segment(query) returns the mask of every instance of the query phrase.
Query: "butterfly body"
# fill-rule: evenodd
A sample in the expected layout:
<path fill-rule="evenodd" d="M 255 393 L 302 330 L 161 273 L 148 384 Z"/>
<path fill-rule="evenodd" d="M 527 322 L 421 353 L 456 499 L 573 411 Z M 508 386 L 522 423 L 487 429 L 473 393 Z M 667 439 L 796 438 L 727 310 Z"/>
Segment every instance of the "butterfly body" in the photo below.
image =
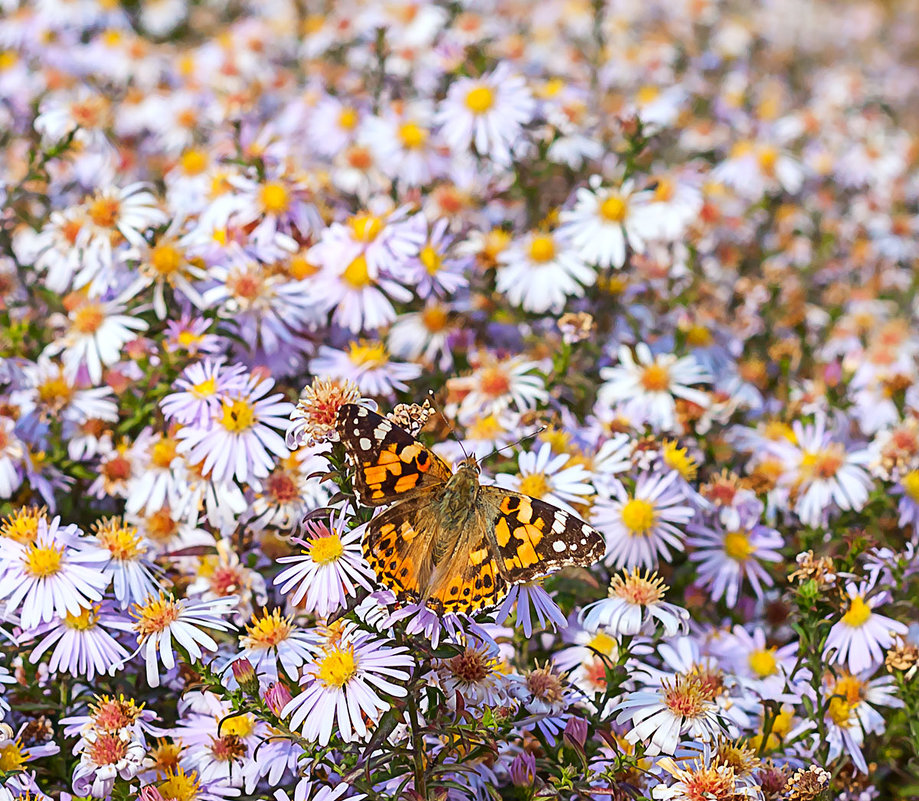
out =
<path fill-rule="evenodd" d="M 347 404 L 338 411 L 337 427 L 354 473 L 354 485 L 359 501 L 371 506 L 390 506 L 370 521 L 364 540 L 364 555 L 381 582 L 405 602 L 424 603 L 438 612 L 470 613 L 500 603 L 511 585 L 527 582 L 565 566 L 590 564 L 601 558 L 606 548 L 600 533 L 571 514 L 542 501 L 498 487 L 480 484 L 480 469 L 475 459 L 465 459 L 455 471 L 408 433 L 365 407 Z"/>

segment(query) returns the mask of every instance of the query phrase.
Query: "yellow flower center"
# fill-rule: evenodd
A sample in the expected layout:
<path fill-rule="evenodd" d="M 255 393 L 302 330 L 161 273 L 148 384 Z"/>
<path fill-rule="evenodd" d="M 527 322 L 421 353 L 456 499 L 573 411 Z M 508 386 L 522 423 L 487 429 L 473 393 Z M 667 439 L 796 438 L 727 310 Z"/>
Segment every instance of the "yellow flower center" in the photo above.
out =
<path fill-rule="evenodd" d="M 670 380 L 669 372 L 665 366 L 655 363 L 645 367 L 642 371 L 640 382 L 645 389 L 651 392 L 657 392 L 669 390 Z"/>
<path fill-rule="evenodd" d="M 0 771 L 11 772 L 19 770 L 27 760 L 29 755 L 28 751 L 24 750 L 18 740 L 8 743 L 0 748 Z"/>
<path fill-rule="evenodd" d="M 778 158 L 778 152 L 775 147 L 769 146 L 762 146 L 758 153 L 758 160 L 760 167 L 765 174 L 773 176 Z"/>
<path fill-rule="evenodd" d="M 431 276 L 436 275 L 440 270 L 442 266 L 442 259 L 439 253 L 428 243 L 419 254 L 419 259 L 427 272 Z"/>
<path fill-rule="evenodd" d="M 158 441 L 154 445 L 151 452 L 151 460 L 154 466 L 163 469 L 168 468 L 176 457 L 177 449 L 177 443 L 172 439 L 168 437 L 164 437 Z"/>
<path fill-rule="evenodd" d="M 492 414 L 474 420 L 466 429 L 468 439 L 475 439 L 488 440 L 493 439 L 504 431 L 496 416 Z"/>
<path fill-rule="evenodd" d="M 101 197 L 94 200 L 90 205 L 88 211 L 89 217 L 98 227 L 109 228 L 113 227 L 118 218 L 120 210 L 120 204 L 118 200 Z"/>
<path fill-rule="evenodd" d="M 51 546 L 40 546 L 33 544 L 26 550 L 25 565 L 26 570 L 33 578 L 45 578 L 57 574 L 61 568 L 63 559 L 63 549 L 58 549 Z"/>
<path fill-rule="evenodd" d="M 686 333 L 686 339 L 688 344 L 695 347 L 705 347 L 711 344 L 713 340 L 712 334 L 705 326 L 698 324 L 690 326 Z"/>
<path fill-rule="evenodd" d="M 467 108 L 475 114 L 484 114 L 492 108 L 495 99 L 493 90 L 489 87 L 485 85 L 479 85 L 470 90 L 466 95 L 465 102 Z"/>
<path fill-rule="evenodd" d="M 696 477 L 698 467 L 693 457 L 689 456 L 686 448 L 680 448 L 675 441 L 665 442 L 662 454 L 664 462 L 672 469 L 676 470 L 684 480 L 691 481 Z"/>
<path fill-rule="evenodd" d="M 659 87 L 652 85 L 643 85 L 638 90 L 636 94 L 636 99 L 638 103 L 643 105 L 651 102 L 658 98 L 660 91 Z"/>
<path fill-rule="evenodd" d="M 849 728 L 852 709 L 851 705 L 841 698 L 837 697 L 832 697 L 829 702 L 827 713 L 831 720 L 838 726 L 842 728 Z"/>
<path fill-rule="evenodd" d="M 532 261 L 539 263 L 546 263 L 554 259 L 556 252 L 554 241 L 550 235 L 544 234 L 540 234 L 533 237 L 530 244 L 530 257 Z"/>
<path fill-rule="evenodd" d="M 408 122 L 399 126 L 399 136 L 404 146 L 408 149 L 419 149 L 426 143 L 428 136 L 428 132 L 415 123 Z"/>
<path fill-rule="evenodd" d="M 750 668 L 758 677 L 763 678 L 773 675 L 777 672 L 778 667 L 774 648 L 764 648 L 753 651 L 748 658 L 748 663 Z"/>
<path fill-rule="evenodd" d="M 615 653 L 617 646 L 615 639 L 602 631 L 598 631 L 587 644 L 588 647 L 604 655 L 611 656 Z"/>
<path fill-rule="evenodd" d="M 609 591 L 610 598 L 615 596 L 635 605 L 648 605 L 660 602 L 669 588 L 657 574 L 648 572 L 643 577 L 638 569 L 634 569 L 631 573 L 625 571 L 620 575 L 615 575 L 611 581 Z"/>
<path fill-rule="evenodd" d="M 252 649 L 267 649 L 275 646 L 289 637 L 293 628 L 291 618 L 281 615 L 280 610 L 276 609 L 260 618 L 253 616 L 252 622 L 246 626 L 247 636 L 242 638 L 244 647 Z"/>
<path fill-rule="evenodd" d="M 857 677 L 850 674 L 844 675 L 837 681 L 833 691 L 833 695 L 840 695 L 849 705 L 854 706 L 862 700 L 864 693 L 864 683 Z"/>
<path fill-rule="evenodd" d="M 81 610 L 80 614 L 74 615 L 68 612 L 65 616 L 64 621 L 65 626 L 71 629 L 81 631 L 91 629 L 95 627 L 98 620 L 98 607 L 93 608 L 85 608 Z"/>
<path fill-rule="evenodd" d="M 357 662 L 352 648 L 345 649 L 336 647 L 326 652 L 320 661 L 317 676 L 320 682 L 329 687 L 341 688 L 357 674 Z"/>
<path fill-rule="evenodd" d="M 355 289 L 360 289 L 370 285 L 373 282 L 369 275 L 368 267 L 365 256 L 363 254 L 356 257 L 343 272 L 342 277 L 345 282 Z"/>
<path fill-rule="evenodd" d="M 373 242 L 382 230 L 383 226 L 383 222 L 378 216 L 368 213 L 361 213 L 351 218 L 350 225 L 357 240 L 366 243 Z"/>
<path fill-rule="evenodd" d="M 103 323 L 105 319 L 105 315 L 101 306 L 93 303 L 87 303 L 75 311 L 72 318 L 73 322 L 73 327 L 78 333 L 85 334 L 92 334 L 96 333 Z"/>
<path fill-rule="evenodd" d="M 208 166 L 208 158 L 203 150 L 193 149 L 185 152 L 181 157 L 180 162 L 181 168 L 186 175 L 197 175 L 203 172 Z"/>
<path fill-rule="evenodd" d="M 422 322 L 428 331 L 432 333 L 436 333 L 441 331 L 446 327 L 448 320 L 448 313 L 444 307 L 436 304 L 425 308 L 421 315 Z"/>
<path fill-rule="evenodd" d="M 534 473 L 525 476 L 522 478 L 519 491 L 524 494 L 537 498 L 541 498 L 550 492 L 551 487 L 544 474 L 540 473 Z"/>
<path fill-rule="evenodd" d="M 0 523 L 0 536 L 11 539 L 24 545 L 35 541 L 37 534 L 39 520 L 45 517 L 44 511 L 36 507 L 21 507 L 15 510 Z"/>
<path fill-rule="evenodd" d="M 340 558 L 344 552 L 344 547 L 339 536 L 335 534 L 328 535 L 314 539 L 309 543 L 309 554 L 312 561 L 320 565 L 332 562 Z"/>
<path fill-rule="evenodd" d="M 861 627 L 869 620 L 872 615 L 872 611 L 869 605 L 865 602 L 861 596 L 857 596 L 851 599 L 849 608 L 842 619 L 845 624 L 852 627 Z"/>
<path fill-rule="evenodd" d="M 40 384 L 37 388 L 38 394 L 43 403 L 50 405 L 65 405 L 73 395 L 73 390 L 61 372 L 56 376 L 48 379 Z"/>
<path fill-rule="evenodd" d="M 179 618 L 182 607 L 174 600 L 161 595 L 157 598 L 149 598 L 145 604 L 136 604 L 130 614 L 137 619 L 133 628 L 138 632 L 141 642 L 151 635 L 162 631 L 167 628 Z"/>
<path fill-rule="evenodd" d="M 290 203 L 290 194 L 287 188 L 281 182 L 268 182 L 261 187 L 259 195 L 261 205 L 265 213 L 272 214 L 280 214 L 288 210 Z"/>
<path fill-rule="evenodd" d="M 291 258 L 288 267 L 288 271 L 292 278 L 296 280 L 301 280 L 317 274 L 321 269 L 310 262 L 302 255 L 298 254 Z"/>
<path fill-rule="evenodd" d="M 349 357 L 351 361 L 355 366 L 366 367 L 380 367 L 386 364 L 388 360 L 388 354 L 383 344 L 379 342 L 373 343 L 362 341 L 361 343 L 353 342 L 349 347 Z"/>
<path fill-rule="evenodd" d="M 187 775 L 182 767 L 177 767 L 174 772 L 171 768 L 167 773 L 167 778 L 158 787 L 160 793 L 165 801 L 193 801 L 197 798 L 200 786 L 197 777 L 197 773 L 193 771 Z"/>
<path fill-rule="evenodd" d="M 221 420 L 223 427 L 230 432 L 237 433 L 250 429 L 254 424 L 256 420 L 255 410 L 253 406 L 243 399 L 238 399 L 231 402 L 225 402 L 223 408 L 223 412 Z"/>
<path fill-rule="evenodd" d="M 133 561 L 146 552 L 146 548 L 138 531 L 134 526 L 123 524 L 120 518 L 116 517 L 107 522 L 98 530 L 97 535 L 101 545 L 110 551 L 113 559 L 120 561 Z"/>
<path fill-rule="evenodd" d="M 901 479 L 900 482 L 909 498 L 918 503 L 919 503 L 919 470 L 913 470 L 904 475 Z"/>
<path fill-rule="evenodd" d="M 356 110 L 352 108 L 343 108 L 339 115 L 338 121 L 341 128 L 346 130 L 350 130 L 354 128 L 358 121 L 358 115 Z"/>
<path fill-rule="evenodd" d="M 626 219 L 628 208 L 626 200 L 617 194 L 612 194 L 600 204 L 599 211 L 601 217 L 605 220 L 612 223 L 621 223 Z"/>
<path fill-rule="evenodd" d="M 153 248 L 151 252 L 150 259 L 151 264 L 158 274 L 163 276 L 167 276 L 179 271 L 183 263 L 183 259 L 181 254 L 174 246 L 167 244 L 161 244 Z"/>
<path fill-rule="evenodd" d="M 828 479 L 834 477 L 845 462 L 845 452 L 843 446 L 839 443 L 832 443 L 825 449 L 814 452 L 805 452 L 802 457 L 801 470 L 806 476 L 822 479 Z"/>
<path fill-rule="evenodd" d="M 655 526 L 656 517 L 653 504 L 645 500 L 632 498 L 624 504 L 621 513 L 622 522 L 633 535 L 645 535 Z"/>
<path fill-rule="evenodd" d="M 216 379 L 212 376 L 199 383 L 192 386 L 191 391 L 193 394 L 200 398 L 206 398 L 215 394 L 217 389 Z"/>
<path fill-rule="evenodd" d="M 742 562 L 748 560 L 755 551 L 755 547 L 751 544 L 747 531 L 737 530 L 726 533 L 724 540 L 724 550 L 727 556 L 733 560 Z"/>

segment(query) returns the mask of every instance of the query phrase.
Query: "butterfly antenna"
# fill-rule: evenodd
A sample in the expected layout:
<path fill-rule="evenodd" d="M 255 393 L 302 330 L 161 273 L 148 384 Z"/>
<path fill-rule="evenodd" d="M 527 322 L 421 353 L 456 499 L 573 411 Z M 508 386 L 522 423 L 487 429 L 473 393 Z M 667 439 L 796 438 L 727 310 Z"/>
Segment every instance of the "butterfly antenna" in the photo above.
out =
<path fill-rule="evenodd" d="M 462 442 L 458 436 L 449 419 L 441 408 L 440 409 L 434 399 L 434 394 L 433 390 L 428 390 L 429 402 L 432 408 L 435 409 L 444 421 L 452 436 L 459 446 L 464 455 L 464 458 L 468 460 L 469 456 L 464 447 Z"/>
<path fill-rule="evenodd" d="M 527 434 L 516 441 L 499 447 L 494 450 L 484 458 L 487 459 L 503 450 L 514 447 L 538 435 L 548 428 L 547 424 L 542 426 L 534 431 Z"/>

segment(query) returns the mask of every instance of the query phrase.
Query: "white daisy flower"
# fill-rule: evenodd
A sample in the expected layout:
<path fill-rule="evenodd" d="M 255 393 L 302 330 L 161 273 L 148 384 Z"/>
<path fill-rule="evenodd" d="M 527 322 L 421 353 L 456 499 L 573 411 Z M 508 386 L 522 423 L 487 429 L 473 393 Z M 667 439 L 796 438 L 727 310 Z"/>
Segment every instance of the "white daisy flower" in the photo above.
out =
<path fill-rule="evenodd" d="M 564 211 L 560 214 L 561 227 L 558 232 L 569 241 L 586 262 L 600 266 L 622 268 L 626 262 L 627 246 L 641 254 L 645 248 L 645 240 L 657 230 L 656 213 L 649 206 L 651 192 L 634 192 L 633 181 L 626 181 L 618 189 L 602 187 L 602 179 L 596 175 L 590 178 L 590 188 L 582 187 L 576 192 L 576 202 L 573 209 Z"/>
<path fill-rule="evenodd" d="M 670 431 L 676 428 L 676 399 L 681 398 L 704 408 L 709 405 L 709 395 L 691 385 L 711 383 L 712 375 L 691 356 L 679 358 L 671 354 L 653 355 L 646 343 L 640 343 L 634 348 L 637 361 L 628 347 L 622 346 L 619 351 L 619 365 L 601 369 L 600 374 L 604 381 L 598 392 L 598 400 L 604 404 L 622 404 L 623 411 L 635 424 L 649 423 L 655 431 Z"/>
<path fill-rule="evenodd" d="M 206 628 L 221 631 L 232 631 L 234 627 L 222 618 L 236 609 L 237 599 L 232 597 L 192 603 L 162 593 L 158 596 L 149 596 L 143 604 L 136 604 L 130 613 L 135 620 L 133 628 L 137 635 L 138 647 L 131 657 L 142 651 L 145 659 L 147 681 L 151 687 L 158 687 L 160 682 L 160 662 L 168 671 L 176 666 L 173 642 L 182 647 L 192 660 L 202 659 L 204 651 L 217 651 L 217 644 L 213 638 L 202 630 Z M 122 664 L 116 664 L 109 670 L 112 675 Z"/>
<path fill-rule="evenodd" d="M 571 247 L 570 243 L 557 233 L 545 232 L 531 232 L 518 242 L 513 243 L 499 254 L 496 284 L 497 290 L 506 294 L 510 302 L 532 313 L 561 312 L 567 298 L 584 296 L 584 286 L 592 285 L 596 278 L 595 270 L 584 262 L 579 249 Z"/>
<path fill-rule="evenodd" d="M 442 135 L 453 151 L 460 155 L 473 144 L 479 156 L 492 159 L 497 165 L 506 166 L 511 164 L 513 151 L 522 140 L 523 126 L 532 120 L 535 110 L 535 102 L 524 78 L 511 74 L 509 67 L 502 62 L 494 71 L 479 78 L 461 78 L 452 83 L 436 117 Z"/>
<path fill-rule="evenodd" d="M 644 577 L 638 569 L 614 575 L 609 588 L 609 597 L 585 606 L 580 612 L 579 619 L 586 630 L 596 632 L 600 627 L 617 636 L 644 634 L 653 635 L 658 623 L 662 626 L 664 636 L 671 637 L 688 628 L 689 612 L 681 607 L 663 602 L 663 598 L 669 588 L 656 573 L 646 572 Z"/>
<path fill-rule="evenodd" d="M 679 474 L 672 471 L 664 475 L 642 474 L 633 493 L 629 493 L 623 486 L 613 487 L 614 498 L 597 500 L 593 509 L 592 522 L 607 538 L 606 561 L 618 568 L 633 568 L 638 566 L 653 569 L 660 558 L 670 560 L 671 548 L 682 552 L 684 535 L 679 526 L 687 524 L 695 513 L 680 490 L 673 486 Z"/>
<path fill-rule="evenodd" d="M 55 615 L 62 618 L 69 614 L 77 616 L 102 599 L 102 593 L 111 580 L 96 566 L 97 556 L 79 549 L 80 531 L 75 525 L 61 526 L 59 516 L 49 523 L 45 517 L 39 517 L 34 540 L 22 542 L 6 537 L 0 539 L 0 565 L 4 566 L 0 578 L 0 600 L 5 599 L 7 614 L 18 610 L 22 629 L 31 629 L 43 622 L 50 622 Z"/>

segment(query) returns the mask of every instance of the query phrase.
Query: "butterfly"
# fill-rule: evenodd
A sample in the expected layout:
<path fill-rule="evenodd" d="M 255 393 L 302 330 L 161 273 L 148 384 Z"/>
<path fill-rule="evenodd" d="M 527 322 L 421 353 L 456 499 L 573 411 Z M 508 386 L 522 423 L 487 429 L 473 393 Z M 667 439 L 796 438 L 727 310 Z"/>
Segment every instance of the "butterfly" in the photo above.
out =
<path fill-rule="evenodd" d="M 540 500 L 499 487 L 479 483 L 480 467 L 474 457 L 463 460 L 455 472 L 439 457 L 403 429 L 366 407 L 346 403 L 337 412 L 336 427 L 354 475 L 353 485 L 359 502 L 370 507 L 390 506 L 370 520 L 363 541 L 364 556 L 382 584 L 394 592 L 402 603 L 422 603 L 439 613 L 471 613 L 499 604 L 513 585 L 528 582 L 566 566 L 594 564 L 606 553 L 602 534 L 572 514 Z"/>

